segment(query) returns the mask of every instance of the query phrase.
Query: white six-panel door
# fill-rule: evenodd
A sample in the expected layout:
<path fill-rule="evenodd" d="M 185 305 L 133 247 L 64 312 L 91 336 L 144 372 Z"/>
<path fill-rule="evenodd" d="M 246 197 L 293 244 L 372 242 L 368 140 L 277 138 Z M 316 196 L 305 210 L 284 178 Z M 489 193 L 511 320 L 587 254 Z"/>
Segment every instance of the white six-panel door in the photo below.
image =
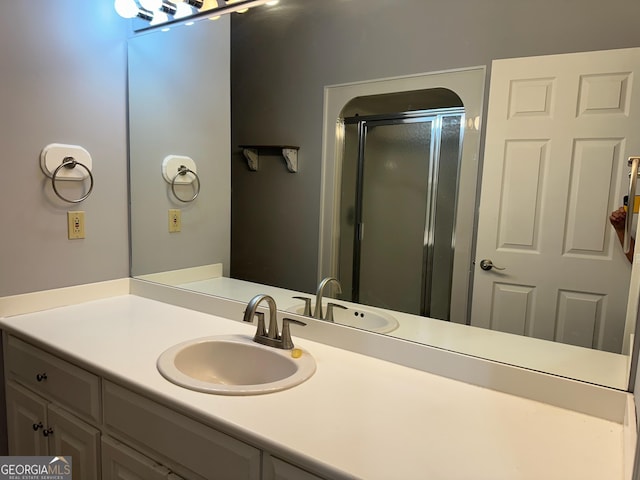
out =
<path fill-rule="evenodd" d="M 472 325 L 588 347 L 621 352 L 631 268 L 608 221 L 609 213 L 620 206 L 628 184 L 627 156 L 640 154 L 640 93 L 635 85 L 640 79 L 640 48 L 501 60 L 493 61 L 479 218 L 471 320 Z M 489 259 L 504 270 L 481 270 L 481 259 Z"/>

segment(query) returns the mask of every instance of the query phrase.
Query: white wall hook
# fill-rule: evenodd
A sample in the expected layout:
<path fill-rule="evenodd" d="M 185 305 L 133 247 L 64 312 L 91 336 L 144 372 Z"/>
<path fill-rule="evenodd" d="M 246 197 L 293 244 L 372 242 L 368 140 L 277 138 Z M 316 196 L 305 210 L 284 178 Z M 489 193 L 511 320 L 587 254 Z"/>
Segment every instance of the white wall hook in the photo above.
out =
<path fill-rule="evenodd" d="M 86 168 L 65 168 L 59 169 L 56 175 L 56 180 L 82 181 L 89 177 L 92 169 L 92 158 L 88 151 L 81 146 L 53 143 L 46 146 L 42 151 L 40 155 L 40 165 L 44 174 L 51 178 L 58 167 L 64 163 L 66 159 L 70 157 Z"/>

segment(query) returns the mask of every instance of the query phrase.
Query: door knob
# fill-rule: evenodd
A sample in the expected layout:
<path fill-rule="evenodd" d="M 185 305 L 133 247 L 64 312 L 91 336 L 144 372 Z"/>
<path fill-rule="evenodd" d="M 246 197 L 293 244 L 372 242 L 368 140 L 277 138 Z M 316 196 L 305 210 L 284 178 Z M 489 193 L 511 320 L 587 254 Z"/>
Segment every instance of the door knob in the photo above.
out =
<path fill-rule="evenodd" d="M 480 268 L 483 270 L 488 271 L 492 269 L 501 270 L 505 270 L 505 268 L 503 267 L 499 267 L 493 264 L 493 262 L 489 259 L 482 259 L 480 263 Z"/>

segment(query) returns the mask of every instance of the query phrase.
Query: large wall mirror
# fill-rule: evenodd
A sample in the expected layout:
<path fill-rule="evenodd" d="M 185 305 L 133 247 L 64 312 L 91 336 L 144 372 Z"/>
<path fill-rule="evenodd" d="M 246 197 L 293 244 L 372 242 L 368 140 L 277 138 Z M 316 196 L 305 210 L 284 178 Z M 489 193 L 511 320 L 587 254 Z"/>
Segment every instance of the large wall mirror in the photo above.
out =
<path fill-rule="evenodd" d="M 313 304 L 320 279 L 331 276 L 341 280 L 342 292 L 326 287 L 335 322 L 421 343 L 619 389 L 627 389 L 630 341 L 635 324 L 638 286 L 607 217 L 621 205 L 628 181 L 626 157 L 640 154 L 638 76 L 640 69 L 634 31 L 640 5 L 627 1 L 509 2 L 504 0 L 448 2 L 366 0 L 282 0 L 276 5 L 132 37 L 129 42 L 129 94 L 132 276 L 245 302 L 258 292 L 274 295 L 280 309 L 304 313 L 306 296 Z M 542 258 L 543 244 L 556 241 L 561 245 L 559 257 Z M 563 108 L 569 118 L 587 119 L 588 127 L 555 121 Z M 481 259 L 492 262 L 493 268 L 481 269 Z M 564 153 L 556 154 L 557 145 L 568 145 Z"/>

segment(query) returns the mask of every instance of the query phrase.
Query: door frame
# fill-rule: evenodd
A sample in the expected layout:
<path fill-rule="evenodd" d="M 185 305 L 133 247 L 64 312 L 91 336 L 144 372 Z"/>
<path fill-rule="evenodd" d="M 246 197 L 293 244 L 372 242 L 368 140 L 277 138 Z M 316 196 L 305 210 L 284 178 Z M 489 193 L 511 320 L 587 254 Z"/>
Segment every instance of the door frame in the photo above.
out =
<path fill-rule="evenodd" d="M 466 324 L 472 268 L 473 235 L 480 146 L 480 139 L 486 72 L 486 66 L 468 68 L 326 86 L 324 90 L 322 162 L 318 260 L 318 281 L 337 272 L 339 232 L 339 208 L 342 162 L 342 150 L 343 134 L 341 122 L 341 113 L 344 107 L 356 97 L 441 88 L 449 89 L 459 96 L 464 106 L 466 122 L 464 126 L 462 154 L 460 164 L 459 194 L 455 228 L 456 234 L 452 289 L 452 298 L 457 298 L 451 305 L 451 321 Z"/>

